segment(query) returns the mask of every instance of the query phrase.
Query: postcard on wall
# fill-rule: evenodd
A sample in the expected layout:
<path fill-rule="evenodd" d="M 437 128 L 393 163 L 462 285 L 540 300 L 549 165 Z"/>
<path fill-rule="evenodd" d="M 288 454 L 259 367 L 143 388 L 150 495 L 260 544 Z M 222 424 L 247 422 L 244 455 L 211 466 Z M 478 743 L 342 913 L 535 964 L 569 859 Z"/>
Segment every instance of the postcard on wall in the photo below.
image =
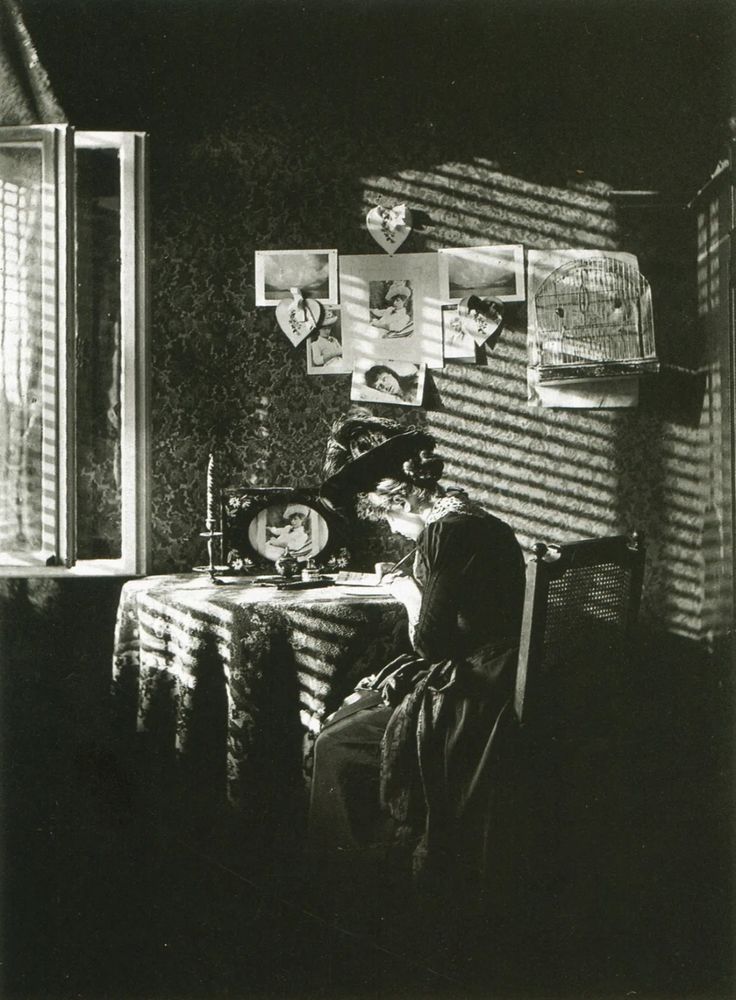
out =
<path fill-rule="evenodd" d="M 420 406 L 422 402 L 426 372 L 426 364 L 394 359 L 381 359 L 361 357 L 355 359 L 350 399 L 357 402 L 384 403 L 409 406 Z"/>
<path fill-rule="evenodd" d="M 437 257 L 432 253 L 392 255 L 349 255 L 340 257 L 340 299 L 342 307 L 342 328 L 346 351 L 354 357 L 367 357 L 411 361 L 417 364 L 424 362 L 430 367 L 442 367 L 442 329 L 441 304 L 438 292 Z"/>
<path fill-rule="evenodd" d="M 521 301 L 525 298 L 524 249 L 522 245 L 503 245 L 439 249 L 438 255 L 441 299 L 446 302 L 456 302 L 473 294 L 483 298 L 494 298 L 504 301 Z"/>
<path fill-rule="evenodd" d="M 444 358 L 445 362 L 476 363 L 476 341 L 463 327 L 462 319 L 458 314 L 458 305 L 446 305 L 442 307 L 443 329 L 443 346 Z"/>
<path fill-rule="evenodd" d="M 341 324 L 340 308 L 332 306 L 326 306 L 324 316 L 317 330 L 308 337 L 306 342 L 307 358 L 307 373 L 311 375 L 328 374 L 350 374 L 352 370 L 352 361 L 346 355 L 344 351 Z"/>
<path fill-rule="evenodd" d="M 323 303 L 336 303 L 338 299 L 337 265 L 338 257 L 336 249 L 323 250 L 295 250 L 255 251 L 255 289 L 257 306 L 276 306 L 283 300 L 293 298 L 292 289 L 298 289 L 305 298 L 311 298 Z"/>

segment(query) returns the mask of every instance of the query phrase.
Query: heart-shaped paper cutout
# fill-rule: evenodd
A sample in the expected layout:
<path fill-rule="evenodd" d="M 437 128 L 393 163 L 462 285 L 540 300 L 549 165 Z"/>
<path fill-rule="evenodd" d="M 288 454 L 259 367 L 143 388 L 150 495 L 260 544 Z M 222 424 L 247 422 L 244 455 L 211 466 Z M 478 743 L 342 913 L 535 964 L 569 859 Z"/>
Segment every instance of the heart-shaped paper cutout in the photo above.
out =
<path fill-rule="evenodd" d="M 321 321 L 324 307 L 316 300 L 302 297 L 299 289 L 291 288 L 292 297 L 288 299 L 283 299 L 276 307 L 275 313 L 278 324 L 287 337 L 294 346 L 299 345 L 310 333 L 314 331 Z"/>
<path fill-rule="evenodd" d="M 481 345 L 496 333 L 500 333 L 503 323 L 503 303 L 497 299 L 489 298 L 481 298 L 475 294 L 465 298 L 458 304 L 457 313 L 460 320 L 462 331 L 472 337 L 476 344 Z"/>
<path fill-rule="evenodd" d="M 366 220 L 367 229 L 382 249 L 391 254 L 396 252 L 412 231 L 412 212 L 404 203 L 390 208 L 379 206 L 374 207 L 367 213 Z"/>

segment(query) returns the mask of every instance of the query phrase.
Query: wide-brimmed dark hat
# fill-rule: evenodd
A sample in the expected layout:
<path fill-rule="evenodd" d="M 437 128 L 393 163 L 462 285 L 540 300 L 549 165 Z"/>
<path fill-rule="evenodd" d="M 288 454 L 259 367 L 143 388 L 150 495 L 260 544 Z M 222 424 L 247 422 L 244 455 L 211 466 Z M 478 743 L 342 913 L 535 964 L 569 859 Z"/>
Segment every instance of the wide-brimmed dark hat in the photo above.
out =
<path fill-rule="evenodd" d="M 375 428 L 368 422 L 368 434 L 359 420 L 353 420 L 339 445 L 344 453 L 341 464 L 332 463 L 333 471 L 323 481 L 320 491 L 323 500 L 331 504 L 371 488 L 382 479 L 392 477 L 401 477 L 404 463 L 424 450 L 434 449 L 434 440 L 427 432 L 381 420 L 382 426 Z M 337 434 L 333 431 L 333 443 L 340 433 L 339 427 Z"/>

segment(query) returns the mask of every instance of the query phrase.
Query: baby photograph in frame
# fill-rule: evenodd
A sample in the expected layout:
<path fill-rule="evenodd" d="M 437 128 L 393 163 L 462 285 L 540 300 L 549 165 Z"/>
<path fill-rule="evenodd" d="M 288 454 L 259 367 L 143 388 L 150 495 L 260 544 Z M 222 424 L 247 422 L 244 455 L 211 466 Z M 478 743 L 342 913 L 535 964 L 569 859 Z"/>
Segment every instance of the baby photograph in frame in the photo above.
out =
<path fill-rule="evenodd" d="M 249 565 L 265 568 L 287 555 L 302 564 L 311 559 L 323 560 L 337 543 L 339 532 L 336 528 L 332 512 L 321 503 L 318 491 L 312 488 L 268 487 L 253 487 L 246 485 L 228 487 L 222 491 L 223 552 L 227 554 L 227 564 L 233 570 L 247 571 Z"/>
<path fill-rule="evenodd" d="M 320 538 L 318 515 L 314 510 L 305 504 L 292 502 L 288 503 L 275 503 L 261 511 L 253 520 L 249 528 L 249 540 L 254 550 L 273 562 L 287 554 L 302 562 L 316 555 L 324 545 L 324 540 Z"/>

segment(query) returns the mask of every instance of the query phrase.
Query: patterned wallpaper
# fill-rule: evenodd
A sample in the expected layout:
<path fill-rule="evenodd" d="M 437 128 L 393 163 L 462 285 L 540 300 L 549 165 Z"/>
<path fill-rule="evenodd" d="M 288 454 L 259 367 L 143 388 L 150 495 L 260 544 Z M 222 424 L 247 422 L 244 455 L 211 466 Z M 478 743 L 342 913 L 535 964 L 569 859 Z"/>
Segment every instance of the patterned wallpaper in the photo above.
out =
<path fill-rule="evenodd" d="M 157 5 L 99 13 L 72 3 L 60 24 L 70 45 L 61 46 L 40 2 L 27 5 L 43 60 L 70 120 L 81 127 L 146 129 L 150 133 L 152 174 L 153 572 L 184 570 L 201 561 L 207 454 L 214 451 L 224 481 L 276 485 L 317 483 L 327 426 L 348 404 L 349 376 L 307 376 L 305 349 L 291 347 L 268 310 L 254 306 L 253 261 L 255 249 L 334 247 L 346 254 L 381 252 L 364 228 L 370 206 L 407 201 L 417 225 L 399 253 L 482 243 L 522 243 L 526 248 L 589 247 L 634 252 L 652 287 L 661 374 L 643 384 L 637 410 L 563 411 L 531 409 L 525 400 L 525 309 L 517 309 L 484 366 L 449 365 L 431 377 L 422 411 L 376 406 L 406 421 L 426 421 L 447 460 L 447 479 L 465 487 L 512 522 L 524 544 L 639 528 L 648 536 L 647 615 L 691 638 L 724 624 L 714 620 L 707 593 L 728 539 L 715 502 L 719 479 L 718 425 L 721 401 L 713 350 L 695 322 L 694 223 L 681 207 L 713 167 L 716 124 L 724 110 L 719 19 L 706 31 L 699 4 L 691 3 L 663 38 L 657 9 L 638 11 L 636 32 L 608 5 L 589 5 L 584 24 L 556 9 L 532 18 L 477 5 L 454 5 L 447 17 L 397 1 L 388 20 L 380 3 L 349 10 L 326 2 L 324 20 L 311 18 L 303 5 L 248 5 L 215 19 L 206 4 L 186 5 L 175 19 Z M 634 210 L 616 196 L 615 189 L 660 187 L 665 208 Z M 393 544 L 373 528 L 362 527 L 355 554 L 366 566 Z M 89 75 L 76 72 L 74 45 L 89 57 Z M 114 25 L 124 43 L 107 44 Z"/>
<path fill-rule="evenodd" d="M 451 364 L 431 376 L 422 412 L 376 406 L 405 420 L 426 420 L 447 460 L 446 478 L 467 488 L 513 524 L 525 545 L 539 538 L 556 541 L 639 528 L 650 546 L 645 610 L 671 628 L 695 637 L 700 631 L 706 558 L 702 543 L 709 463 L 703 377 L 687 373 L 697 368 L 692 303 L 694 287 L 691 225 L 678 209 L 652 217 L 623 209 L 605 179 L 564 177 L 565 163 L 548 164 L 549 183 L 523 169 L 508 148 L 480 133 L 476 149 L 466 140 L 462 157 L 447 156 L 454 144 L 429 132 L 384 133 L 379 149 L 370 124 L 345 119 L 317 99 L 302 119 L 262 93 L 257 114 L 237 117 L 178 150 L 177 164 L 163 168 L 154 145 L 153 332 L 154 411 L 153 566 L 156 571 L 182 570 L 204 558 L 201 540 L 207 451 L 213 449 L 223 478 L 262 485 L 313 484 L 318 480 L 326 432 L 331 420 L 348 406 L 349 376 L 308 376 L 304 347 L 293 348 L 277 328 L 272 310 L 254 307 L 253 256 L 256 249 L 335 247 L 342 253 L 382 253 L 363 226 L 366 211 L 374 204 L 409 203 L 420 222 L 399 253 L 482 243 L 522 243 L 527 247 L 590 247 L 634 251 L 654 289 L 654 312 L 664 373 L 643 385 L 637 410 L 566 411 L 527 406 L 525 310 L 518 308 L 484 366 Z M 357 554 L 368 564 L 386 544 L 363 530 Z"/>

